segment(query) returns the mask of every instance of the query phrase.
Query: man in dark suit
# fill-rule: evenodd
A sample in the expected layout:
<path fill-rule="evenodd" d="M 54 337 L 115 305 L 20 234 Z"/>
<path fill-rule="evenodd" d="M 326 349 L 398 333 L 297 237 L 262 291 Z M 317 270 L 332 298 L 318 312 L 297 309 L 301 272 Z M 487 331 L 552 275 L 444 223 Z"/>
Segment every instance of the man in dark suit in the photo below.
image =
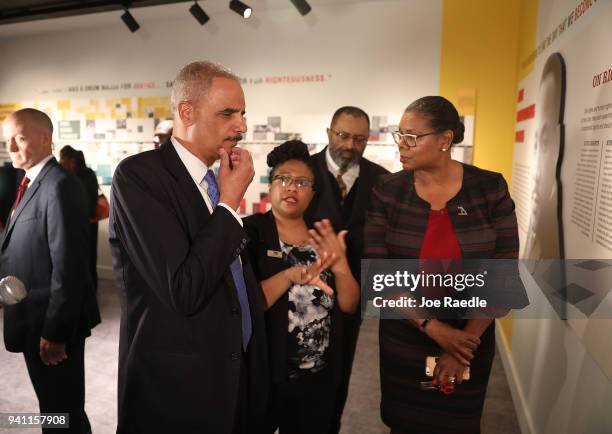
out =
<path fill-rule="evenodd" d="M 4 313 L 4 339 L 7 350 L 13 352 L 23 352 L 30 377 L 38 398 L 41 413 L 69 413 L 70 433 L 91 433 L 84 407 L 85 392 L 84 381 L 84 340 L 100 319 L 91 281 L 87 271 L 88 257 L 88 224 L 85 194 L 78 180 L 62 169 L 52 155 L 51 149 L 53 127 L 48 115 L 37 110 L 26 108 L 13 113 L 4 122 L 3 127 L 8 151 L 14 167 L 26 170 L 19 187 L 15 203 L 9 215 L 7 225 L 1 237 L 1 276 L 14 275 L 24 282 L 29 296 L 21 303 L 6 307 Z"/>
<path fill-rule="evenodd" d="M 363 246 L 363 233 L 365 221 L 365 215 L 371 191 L 376 181 L 381 174 L 389 173 L 386 169 L 362 157 L 368 140 L 370 121 L 368 116 L 361 108 L 346 106 L 338 109 L 334 114 L 327 132 L 329 143 L 326 148 L 312 157 L 316 170 L 315 177 L 316 187 L 315 194 L 305 214 L 307 221 L 314 222 L 326 218 L 330 220 L 336 231 L 349 230 L 346 239 L 348 261 L 354 276 L 359 282 L 361 275 L 361 261 Z M 341 417 L 347 397 L 349 382 L 361 319 L 360 313 L 352 315 L 344 314 L 343 361 L 343 381 L 340 383 L 335 406 L 334 422 L 331 432 L 337 433 L 340 428 Z"/>
<path fill-rule="evenodd" d="M 113 181 L 109 232 L 116 279 L 122 308 L 119 356 L 119 397 L 118 434 L 161 433 L 244 433 L 253 428 L 255 417 L 265 411 L 268 382 L 262 296 L 244 251 L 248 239 L 236 210 L 254 175 L 253 162 L 248 151 L 235 147 L 246 131 L 244 95 L 238 78 L 222 66 L 207 62 L 195 62 L 183 67 L 173 83 L 174 134 L 159 148 L 127 158 L 117 168 Z M 219 158 L 221 162 L 217 178 L 211 167 Z"/>

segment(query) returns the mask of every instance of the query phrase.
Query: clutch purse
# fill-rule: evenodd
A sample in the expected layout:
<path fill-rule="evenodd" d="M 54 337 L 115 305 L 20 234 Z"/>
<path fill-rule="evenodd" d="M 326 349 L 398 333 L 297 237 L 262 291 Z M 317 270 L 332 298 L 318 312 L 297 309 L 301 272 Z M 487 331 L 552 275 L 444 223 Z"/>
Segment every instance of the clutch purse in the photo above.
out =
<path fill-rule="evenodd" d="M 105 219 L 109 217 L 109 213 L 110 207 L 108 200 L 105 195 L 101 192 L 99 192 L 96 207 L 96 212 L 95 216 L 97 221 Z"/>

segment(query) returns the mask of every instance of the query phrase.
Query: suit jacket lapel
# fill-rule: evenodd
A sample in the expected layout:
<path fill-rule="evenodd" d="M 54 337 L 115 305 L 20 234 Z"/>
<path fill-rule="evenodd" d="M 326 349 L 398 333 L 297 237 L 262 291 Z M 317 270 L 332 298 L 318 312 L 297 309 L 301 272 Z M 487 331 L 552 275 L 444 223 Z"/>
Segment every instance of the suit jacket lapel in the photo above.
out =
<path fill-rule="evenodd" d="M 363 218 L 366 209 L 368 205 L 371 188 L 371 175 L 366 160 L 362 157 L 359 164 L 360 164 L 359 175 L 355 182 L 354 188 L 357 188 L 354 192 L 354 200 L 349 219 L 346 223 L 347 227 L 351 225 L 356 217 Z"/>
<path fill-rule="evenodd" d="M 179 185 L 182 192 L 184 193 L 189 204 L 193 204 L 192 209 L 198 219 L 207 220 L 211 215 L 201 194 L 199 189 L 190 175 L 185 166 L 179 157 L 170 140 L 167 140 L 160 148 L 163 163 Z"/>
<path fill-rule="evenodd" d="M 268 248 L 265 250 L 273 250 L 278 252 L 282 251 L 280 244 L 279 235 L 274 216 L 271 210 L 265 214 L 265 220 L 261 232 L 264 244 Z M 266 262 L 267 268 L 266 272 L 268 275 L 266 278 L 276 274 L 290 267 L 282 258 L 277 258 L 268 256 L 266 251 Z"/>
<path fill-rule="evenodd" d="M 199 221 L 204 223 L 209 219 L 211 215 L 199 189 L 175 150 L 173 145 L 169 139 L 159 148 L 162 155 L 162 162 L 178 184 L 181 191 L 185 194 L 187 202 L 189 203 L 193 212 Z M 235 290 L 230 292 L 232 301 L 237 302 L 237 290 L 234 283 L 233 277 L 229 269 L 224 275 L 224 282 Z"/>
<path fill-rule="evenodd" d="M 36 194 L 39 189 L 42 182 L 52 166 L 58 164 L 54 157 L 45 164 L 32 184 L 26 190 L 18 206 L 11 217 L 9 214 L 9 222 L 4 233 L 4 237 L 2 240 L 2 250 L 5 249 L 7 240 L 10 238 L 10 233 L 23 210 L 27 207 L 29 203 Z"/>
<path fill-rule="evenodd" d="M 315 166 L 317 171 L 316 175 L 318 185 L 316 195 L 313 199 L 315 206 L 311 215 L 312 223 L 323 218 L 329 218 L 335 230 L 339 231 L 343 225 L 340 205 L 334 196 L 334 186 L 330 182 L 334 182 L 331 177 L 332 176 L 327 167 L 326 156 L 327 147 L 326 147 L 315 156 Z"/>

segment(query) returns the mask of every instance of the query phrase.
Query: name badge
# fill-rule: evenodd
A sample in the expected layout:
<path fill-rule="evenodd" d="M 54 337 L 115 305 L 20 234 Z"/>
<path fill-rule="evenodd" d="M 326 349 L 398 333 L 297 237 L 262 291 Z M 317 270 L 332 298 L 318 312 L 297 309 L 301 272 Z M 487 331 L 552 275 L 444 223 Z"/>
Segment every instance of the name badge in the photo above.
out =
<path fill-rule="evenodd" d="M 278 258 L 282 258 L 283 256 L 282 252 L 280 251 L 271 250 L 267 250 L 267 256 L 269 257 Z"/>

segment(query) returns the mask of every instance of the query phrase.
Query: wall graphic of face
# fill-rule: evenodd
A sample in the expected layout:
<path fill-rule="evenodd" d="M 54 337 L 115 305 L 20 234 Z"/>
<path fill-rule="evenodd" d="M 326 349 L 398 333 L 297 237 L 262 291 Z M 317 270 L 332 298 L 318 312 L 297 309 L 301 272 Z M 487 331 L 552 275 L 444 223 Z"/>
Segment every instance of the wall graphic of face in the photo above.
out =
<path fill-rule="evenodd" d="M 555 259 L 564 257 L 562 214 L 562 187 L 560 175 L 564 146 L 564 127 L 563 123 L 566 75 L 565 64 L 561 54 L 555 52 L 547 60 L 544 66 L 540 83 L 538 100 L 536 106 L 536 122 L 537 126 L 533 173 L 535 177 L 532 193 L 532 205 L 525 253 L 525 257 L 531 259 Z"/>

